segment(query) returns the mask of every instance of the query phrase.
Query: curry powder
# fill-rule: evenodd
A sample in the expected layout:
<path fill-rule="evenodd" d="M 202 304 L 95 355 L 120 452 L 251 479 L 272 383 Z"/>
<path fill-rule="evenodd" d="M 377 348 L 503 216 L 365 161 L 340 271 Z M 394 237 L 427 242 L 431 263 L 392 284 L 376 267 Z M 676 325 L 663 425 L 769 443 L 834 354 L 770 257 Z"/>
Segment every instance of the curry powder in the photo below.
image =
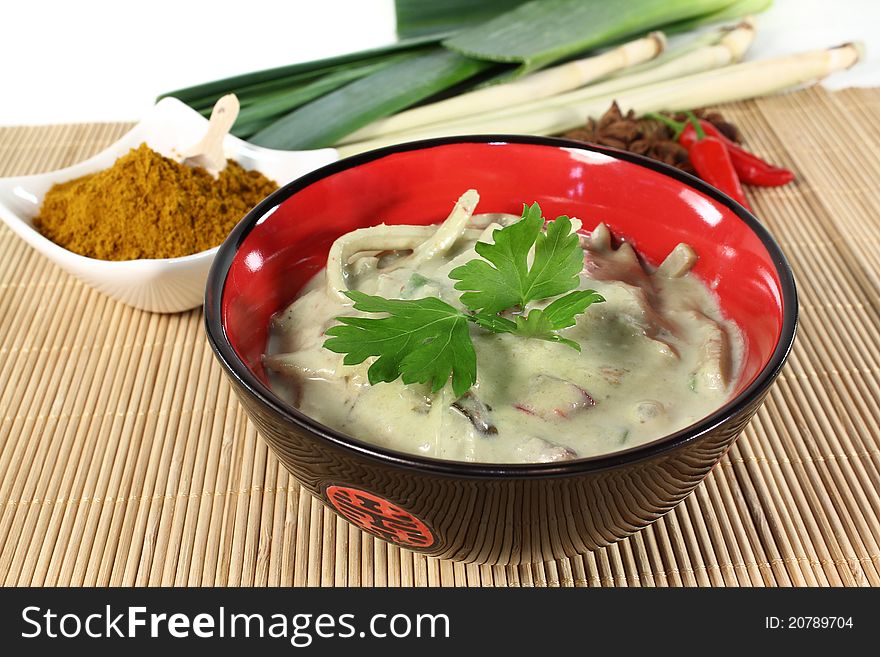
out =
<path fill-rule="evenodd" d="M 47 238 L 69 250 L 88 257 L 105 260 L 129 260 L 145 258 L 170 258 L 189 255 L 218 246 L 242 217 L 263 198 L 277 189 L 277 184 L 258 172 L 245 170 L 231 159 L 216 179 L 203 168 L 187 166 L 159 154 L 142 143 L 105 170 L 53 186 L 46 195 L 34 225 Z"/>

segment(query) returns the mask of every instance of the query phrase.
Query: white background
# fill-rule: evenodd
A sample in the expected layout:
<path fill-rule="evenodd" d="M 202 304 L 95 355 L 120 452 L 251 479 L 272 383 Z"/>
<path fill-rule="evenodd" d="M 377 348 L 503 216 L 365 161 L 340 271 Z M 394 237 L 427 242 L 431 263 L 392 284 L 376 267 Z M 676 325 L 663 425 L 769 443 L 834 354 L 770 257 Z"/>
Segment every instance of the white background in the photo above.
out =
<path fill-rule="evenodd" d="M 10 0 L 4 3 L 0 41 L 0 125 L 136 120 L 161 92 L 240 73 L 386 44 L 395 40 L 393 0 L 236 0 L 152 0 L 143 2 L 86 0 Z M 758 35 L 747 57 L 752 59 L 833 45 L 860 38 L 868 48 L 868 59 L 851 70 L 828 79 L 827 86 L 880 86 L 880 0 L 776 0 L 773 8 L 758 17 Z"/>

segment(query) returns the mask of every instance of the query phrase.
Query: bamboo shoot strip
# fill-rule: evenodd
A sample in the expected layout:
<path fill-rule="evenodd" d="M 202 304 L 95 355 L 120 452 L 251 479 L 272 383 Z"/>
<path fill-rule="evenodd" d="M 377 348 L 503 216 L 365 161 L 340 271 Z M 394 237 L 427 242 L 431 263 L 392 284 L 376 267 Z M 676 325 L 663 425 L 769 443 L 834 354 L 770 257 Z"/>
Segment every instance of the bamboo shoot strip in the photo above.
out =
<path fill-rule="evenodd" d="M 478 26 L 468 29 L 445 40 L 445 46 L 464 55 L 499 62 L 519 62 L 521 72 L 528 72 L 567 57 L 634 34 L 643 33 L 666 24 L 717 11 L 731 4 L 732 0 L 629 0 L 625 2 L 608 2 L 604 0 L 533 0 Z"/>
<path fill-rule="evenodd" d="M 173 96 L 188 104 L 192 100 L 210 98 L 214 100 L 225 93 L 235 92 L 239 88 L 304 73 L 314 72 L 360 62 L 364 60 L 405 51 L 436 43 L 441 39 L 443 35 L 433 35 L 403 40 L 387 46 L 349 53 L 319 60 L 315 60 L 238 75 L 163 93 L 156 100 L 169 96 Z"/>
<path fill-rule="evenodd" d="M 648 36 L 625 44 L 600 55 L 573 61 L 525 76 L 512 82 L 482 88 L 438 102 L 411 109 L 373 123 L 347 136 L 341 143 L 357 141 L 375 136 L 414 129 L 418 127 L 507 108 L 520 104 L 545 98 L 578 88 L 622 68 L 643 62 L 657 56 L 664 49 L 665 39 L 661 33 L 654 33 Z"/>
<path fill-rule="evenodd" d="M 252 136 L 251 143 L 274 148 L 295 150 L 329 146 L 351 132 L 377 119 L 401 110 L 470 77 L 491 66 L 490 63 L 465 57 L 438 47 L 432 52 L 401 61 L 340 88 L 297 109 Z"/>
<path fill-rule="evenodd" d="M 398 134 L 339 147 L 339 154 L 344 157 L 380 147 L 418 139 L 466 134 L 489 134 L 521 133 L 543 135 L 558 134 L 582 125 L 588 118 L 599 118 L 615 99 L 624 110 L 632 109 L 639 113 L 655 111 L 679 111 L 762 96 L 819 80 L 837 71 L 851 67 L 864 56 L 861 44 L 849 43 L 837 47 L 775 58 L 753 61 L 629 90 L 624 93 L 591 98 L 579 103 L 561 106 L 550 105 L 503 117 L 481 117 L 466 125 L 430 126 L 422 130 Z"/>
<path fill-rule="evenodd" d="M 527 0 L 481 0 L 477 3 L 472 0 L 444 0 L 440 2 L 436 0 L 395 0 L 397 33 L 400 38 L 420 36 L 445 32 L 450 33 L 488 20 L 521 4 Z"/>

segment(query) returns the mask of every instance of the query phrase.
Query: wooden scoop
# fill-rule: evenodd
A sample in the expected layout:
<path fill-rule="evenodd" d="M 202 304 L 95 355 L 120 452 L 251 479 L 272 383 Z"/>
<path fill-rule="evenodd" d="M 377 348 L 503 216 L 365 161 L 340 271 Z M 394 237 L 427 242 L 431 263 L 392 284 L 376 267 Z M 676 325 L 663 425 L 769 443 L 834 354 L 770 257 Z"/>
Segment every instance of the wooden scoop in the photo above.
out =
<path fill-rule="evenodd" d="M 213 108 L 206 133 L 200 141 L 185 151 L 183 163 L 189 166 L 204 168 L 215 177 L 226 167 L 226 159 L 223 147 L 223 141 L 234 123 L 239 112 L 239 102 L 235 94 L 227 94 L 218 99 Z"/>

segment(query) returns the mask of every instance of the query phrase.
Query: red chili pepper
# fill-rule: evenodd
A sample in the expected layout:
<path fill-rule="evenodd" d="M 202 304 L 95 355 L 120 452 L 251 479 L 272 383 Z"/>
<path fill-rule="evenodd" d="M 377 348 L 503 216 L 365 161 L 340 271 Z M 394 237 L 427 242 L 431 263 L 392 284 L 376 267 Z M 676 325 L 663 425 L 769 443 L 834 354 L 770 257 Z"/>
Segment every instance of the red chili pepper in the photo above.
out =
<path fill-rule="evenodd" d="M 704 120 L 699 120 L 699 124 L 707 135 L 718 139 L 724 143 L 730 155 L 733 165 L 740 180 L 748 184 L 763 186 L 779 186 L 787 184 L 793 181 L 795 176 L 791 171 L 771 164 L 749 152 L 725 136 L 711 122 Z M 688 149 L 698 138 L 694 125 L 688 121 L 677 141 Z"/>
<path fill-rule="evenodd" d="M 688 147 L 688 154 L 691 161 L 700 178 L 727 194 L 746 208 L 750 209 L 735 169 L 728 149 L 724 142 L 715 137 L 706 135 L 694 116 L 692 119 L 697 139 Z"/>
<path fill-rule="evenodd" d="M 707 135 L 721 140 L 727 148 L 734 167 L 740 180 L 745 183 L 760 186 L 781 186 L 793 181 L 795 177 L 791 171 L 774 165 L 765 161 L 746 150 L 728 138 L 715 127 L 711 122 L 704 120 L 699 120 L 699 124 Z M 662 114 L 652 113 L 645 116 L 664 123 L 674 131 L 676 140 L 688 149 L 698 139 L 694 125 L 690 122 L 680 123 Z"/>

